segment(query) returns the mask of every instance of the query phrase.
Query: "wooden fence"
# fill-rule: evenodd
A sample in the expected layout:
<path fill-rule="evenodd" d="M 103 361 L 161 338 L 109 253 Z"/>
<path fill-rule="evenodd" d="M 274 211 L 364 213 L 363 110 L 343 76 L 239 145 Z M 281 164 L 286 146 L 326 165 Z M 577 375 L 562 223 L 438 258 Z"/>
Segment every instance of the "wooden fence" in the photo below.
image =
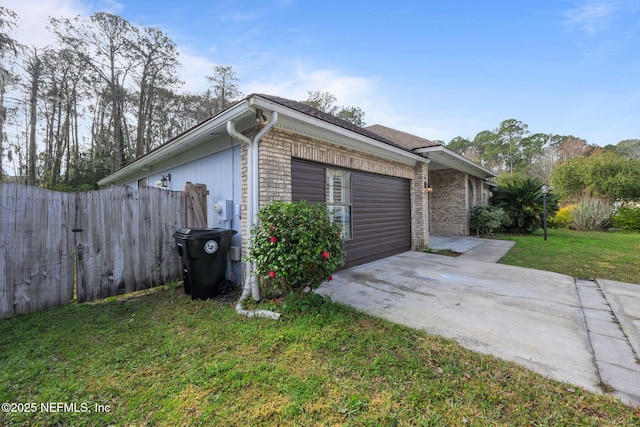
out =
<path fill-rule="evenodd" d="M 129 187 L 120 187 L 81 193 L 64 193 L 18 184 L 0 183 L 0 319 L 44 309 L 66 305 L 75 298 L 79 303 L 156 286 L 181 277 L 179 258 L 176 251 L 173 233 L 184 222 L 185 206 L 183 193 L 145 187 L 136 190 Z"/>

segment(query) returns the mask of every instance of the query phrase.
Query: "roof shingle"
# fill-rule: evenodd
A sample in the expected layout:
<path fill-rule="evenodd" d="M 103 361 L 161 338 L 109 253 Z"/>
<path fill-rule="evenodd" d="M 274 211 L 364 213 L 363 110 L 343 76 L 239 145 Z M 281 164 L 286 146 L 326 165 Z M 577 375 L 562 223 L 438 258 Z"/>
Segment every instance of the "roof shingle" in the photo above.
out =
<path fill-rule="evenodd" d="M 407 133 L 380 125 L 376 124 L 364 128 L 364 129 L 380 135 L 388 139 L 393 141 L 407 150 L 412 151 L 416 149 L 443 145 L 440 143 L 436 142 Z"/>
<path fill-rule="evenodd" d="M 339 118 L 331 114 L 322 111 L 307 105 L 301 102 L 287 99 L 276 96 L 263 94 L 253 94 L 246 97 L 256 96 L 296 111 L 351 131 L 372 139 L 376 140 L 406 151 L 412 151 L 407 146 L 384 135 L 355 125 L 348 121 Z"/>

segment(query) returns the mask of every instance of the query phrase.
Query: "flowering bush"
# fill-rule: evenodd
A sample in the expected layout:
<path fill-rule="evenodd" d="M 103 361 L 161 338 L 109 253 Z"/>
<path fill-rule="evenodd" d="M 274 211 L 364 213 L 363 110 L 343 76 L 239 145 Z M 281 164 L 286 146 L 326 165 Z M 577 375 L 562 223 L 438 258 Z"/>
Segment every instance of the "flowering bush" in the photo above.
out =
<path fill-rule="evenodd" d="M 253 246 L 249 251 L 248 260 L 256 263 L 255 273 L 263 277 L 269 277 L 272 283 L 284 293 L 301 292 L 308 286 L 313 290 L 323 282 L 332 279 L 331 274 L 344 264 L 344 251 L 341 236 L 342 230 L 339 224 L 331 222 L 325 204 L 310 204 L 304 201 L 293 203 L 287 203 L 276 201 L 260 209 L 258 216 L 260 224 L 252 229 Z"/>
<path fill-rule="evenodd" d="M 575 209 L 575 205 L 569 205 L 560 209 L 554 216 L 549 218 L 548 222 L 550 227 L 555 228 L 569 228 L 573 227 L 574 221 L 573 215 L 571 214 L 571 210 Z"/>

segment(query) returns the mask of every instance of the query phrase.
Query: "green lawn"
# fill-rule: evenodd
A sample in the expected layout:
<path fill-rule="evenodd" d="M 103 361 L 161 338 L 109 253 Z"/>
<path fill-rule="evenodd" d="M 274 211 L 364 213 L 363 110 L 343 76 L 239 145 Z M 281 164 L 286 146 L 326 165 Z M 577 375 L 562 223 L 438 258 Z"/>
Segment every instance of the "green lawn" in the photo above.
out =
<path fill-rule="evenodd" d="M 236 314 L 231 301 L 193 301 L 179 289 L 173 290 L 165 287 L 138 295 L 92 304 L 75 305 L 0 321 L 0 401 L 34 405 L 32 413 L 0 413 L 0 426 L 104 426 L 312 426 L 321 425 L 374 426 L 640 426 L 640 412 L 625 406 L 612 397 L 590 394 L 577 387 L 548 380 L 517 365 L 468 351 L 450 341 L 374 318 L 344 306 L 327 303 L 304 315 L 286 315 L 280 320 L 247 319 Z M 103 412 L 95 412 L 97 404 Z"/>
<path fill-rule="evenodd" d="M 516 241 L 516 245 L 501 259 L 500 263 L 557 272 L 580 278 L 600 278 L 632 283 L 640 284 L 640 233 L 614 232 L 581 232 L 569 230 L 548 229 L 548 239 L 544 241 L 542 231 L 538 231 L 533 235 L 505 235 L 500 238 Z"/>

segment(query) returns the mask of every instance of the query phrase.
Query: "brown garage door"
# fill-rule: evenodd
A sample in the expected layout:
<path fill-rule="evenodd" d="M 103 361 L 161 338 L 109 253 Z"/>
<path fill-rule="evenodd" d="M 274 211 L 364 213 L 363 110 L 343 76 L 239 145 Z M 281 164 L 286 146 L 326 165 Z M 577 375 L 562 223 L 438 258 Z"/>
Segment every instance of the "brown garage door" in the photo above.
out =
<path fill-rule="evenodd" d="M 410 215 L 410 181 L 406 179 L 350 170 L 351 174 L 352 202 L 351 207 L 352 229 L 352 239 L 345 241 L 345 249 L 347 254 L 346 267 L 354 266 L 409 250 L 411 246 Z M 311 202 L 325 202 L 325 172 L 327 168 L 338 169 L 332 166 L 314 163 L 298 159 L 292 159 L 292 197 L 293 201 L 304 200 Z"/>

